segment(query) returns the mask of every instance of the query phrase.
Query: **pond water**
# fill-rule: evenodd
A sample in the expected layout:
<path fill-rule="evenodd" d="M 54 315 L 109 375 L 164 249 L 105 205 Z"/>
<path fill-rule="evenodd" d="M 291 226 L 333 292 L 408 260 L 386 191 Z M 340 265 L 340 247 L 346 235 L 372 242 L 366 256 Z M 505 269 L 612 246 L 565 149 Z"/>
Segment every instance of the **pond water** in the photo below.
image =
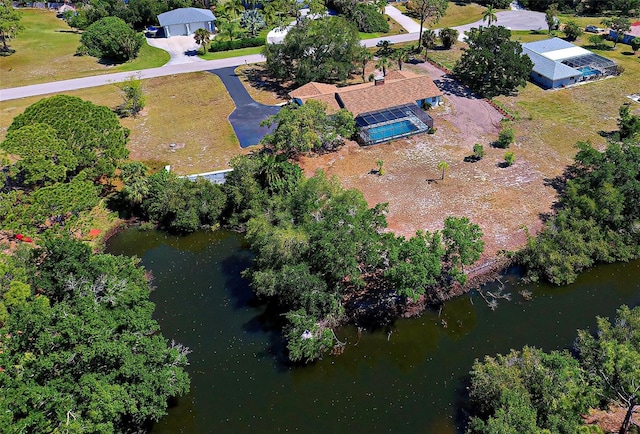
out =
<path fill-rule="evenodd" d="M 271 315 L 257 302 L 240 274 L 250 263 L 251 255 L 239 234 L 225 231 L 196 233 L 185 237 L 176 237 L 154 231 L 141 231 L 131 228 L 110 239 L 107 251 L 114 254 L 136 255 L 153 274 L 155 290 L 151 297 L 157 306 L 155 315 L 168 339 L 175 339 L 191 348 L 189 372 L 192 380 L 190 394 L 179 398 L 166 417 L 153 426 L 153 433 L 229 433 L 284 432 L 322 433 L 333 432 L 460 433 L 458 402 L 464 390 L 464 381 L 475 359 L 520 348 L 526 344 L 549 350 L 571 347 L 577 328 L 594 328 L 596 315 L 612 317 L 621 304 L 640 305 L 640 261 L 597 267 L 583 274 L 576 284 L 560 288 L 541 285 L 520 285 L 515 275 L 504 275 L 505 291 L 511 293 L 513 301 L 502 301 L 493 312 L 477 293 L 471 293 L 446 303 L 441 312 L 427 312 L 419 318 L 397 320 L 391 328 L 363 332 L 359 338 L 356 328 L 347 327 L 337 331 L 338 338 L 349 343 L 341 356 L 329 356 L 311 366 L 293 367 L 283 362 L 283 347 Z M 519 292 L 526 289 L 533 293 L 532 301 L 524 301 Z"/>

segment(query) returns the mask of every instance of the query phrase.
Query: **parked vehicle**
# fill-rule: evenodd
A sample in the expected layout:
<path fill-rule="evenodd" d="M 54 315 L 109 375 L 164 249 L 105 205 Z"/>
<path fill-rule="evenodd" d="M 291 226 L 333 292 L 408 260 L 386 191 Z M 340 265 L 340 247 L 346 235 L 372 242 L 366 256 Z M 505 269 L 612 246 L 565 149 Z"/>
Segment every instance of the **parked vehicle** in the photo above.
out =
<path fill-rule="evenodd" d="M 594 33 L 599 33 L 605 30 L 605 29 L 597 27 L 598 26 L 592 25 L 588 25 L 585 27 L 585 31 L 587 32 Z"/>

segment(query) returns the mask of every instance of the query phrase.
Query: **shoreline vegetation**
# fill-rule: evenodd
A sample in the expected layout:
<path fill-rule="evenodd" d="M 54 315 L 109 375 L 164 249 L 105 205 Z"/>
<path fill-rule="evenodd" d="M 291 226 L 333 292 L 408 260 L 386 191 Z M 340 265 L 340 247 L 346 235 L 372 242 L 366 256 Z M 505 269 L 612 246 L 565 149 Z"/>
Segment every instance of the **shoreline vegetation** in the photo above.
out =
<path fill-rule="evenodd" d="M 109 208 L 121 212 L 121 218 L 149 222 L 176 234 L 220 226 L 243 232 L 256 256 L 252 267 L 244 272 L 257 296 L 277 305 L 289 322 L 283 328 L 292 362 L 309 362 L 340 345 L 333 337 L 332 328 L 342 324 L 371 325 L 385 324 L 400 316 L 411 316 L 498 277 L 507 266 L 515 263 L 526 266 L 528 280 L 544 279 L 557 284 L 570 283 L 581 270 L 599 262 L 627 261 L 640 256 L 640 236 L 635 228 L 640 215 L 636 179 L 640 165 L 640 153 L 637 138 L 640 122 L 627 105 L 620 107 L 619 131 L 611 135 L 606 152 L 600 152 L 587 143 L 580 143 L 575 163 L 554 181 L 560 194 L 556 212 L 536 238 L 530 236 L 526 247 L 517 253 L 505 252 L 479 263 L 484 247 L 480 227 L 464 217 L 446 217 L 443 230 L 417 232 L 409 239 L 387 231 L 386 203 L 370 207 L 359 190 L 343 188 L 337 178 L 329 178 L 321 171 L 307 179 L 294 161 L 299 153 L 329 153 L 342 145 L 341 136 L 353 134 L 353 119 L 346 112 L 337 117 L 325 115 L 322 105 L 310 102 L 300 107 L 286 107 L 269 121 L 277 126 L 273 133 L 266 136 L 261 151 L 232 159 L 234 170 L 222 187 L 203 180 L 193 182 L 163 170 L 149 175 L 149 169 L 139 162 L 118 163 L 124 156 L 125 132 L 112 112 L 74 97 L 58 96 L 41 100 L 15 119 L 2 145 L 5 151 L 23 158 L 10 165 L 3 195 L 6 229 L 38 239 L 38 232 L 76 233 L 75 227 L 84 225 L 79 215 L 107 199 Z M 57 120 L 54 114 L 61 108 L 79 113 L 79 122 L 93 116 L 96 130 L 83 132 L 81 139 L 74 135 L 74 128 Z M 104 145 L 108 153 L 83 152 L 83 140 L 91 142 L 101 128 L 116 131 Z M 83 160 L 64 153 L 51 131 L 62 127 Z M 302 136 L 287 134 L 292 125 L 310 116 L 315 118 L 314 127 Z M 29 156 L 27 146 L 37 134 L 39 146 L 53 154 L 43 160 Z M 49 158 L 57 158 L 67 173 L 48 172 Z M 90 188 L 92 178 L 104 180 Z M 50 208 L 61 210 L 52 216 Z"/>

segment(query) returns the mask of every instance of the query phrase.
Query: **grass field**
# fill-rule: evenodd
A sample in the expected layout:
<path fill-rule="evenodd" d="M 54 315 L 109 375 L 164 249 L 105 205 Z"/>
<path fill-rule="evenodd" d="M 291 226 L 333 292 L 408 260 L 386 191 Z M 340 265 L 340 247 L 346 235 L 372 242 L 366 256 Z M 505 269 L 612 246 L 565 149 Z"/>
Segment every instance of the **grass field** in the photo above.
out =
<path fill-rule="evenodd" d="M 432 25 L 428 25 L 425 22 L 425 28 L 436 28 L 453 27 L 472 23 L 482 19 L 482 15 L 485 9 L 485 8 L 475 3 L 471 3 L 462 5 L 450 1 L 445 16 L 436 23 Z M 397 9 L 404 13 L 407 11 L 406 7 L 402 4 L 393 4 Z M 419 20 L 414 18 L 413 19 L 419 24 Z"/>
<path fill-rule="evenodd" d="M 110 66 L 99 63 L 98 58 L 74 56 L 80 40 L 80 34 L 72 31 L 63 20 L 56 18 L 55 12 L 33 9 L 23 9 L 21 24 L 25 27 L 9 45 L 15 52 L 8 56 L 0 56 L 0 88 L 6 88 L 115 72 L 122 72 L 160 66 L 169 61 L 169 54 L 164 51 L 144 44 L 137 58 L 124 64 Z"/>
<path fill-rule="evenodd" d="M 153 168 L 159 168 L 169 164 L 176 173 L 183 174 L 197 173 L 227 168 L 230 158 L 242 152 L 227 117 L 234 109 L 234 104 L 219 78 L 213 74 L 202 72 L 175 76 L 161 77 L 143 81 L 144 92 L 147 96 L 146 107 L 139 117 L 122 119 L 122 124 L 131 130 L 128 147 L 131 152 L 130 159 L 141 161 Z M 113 85 L 86 89 L 66 93 L 109 107 L 114 107 L 121 102 L 119 89 Z M 0 102 L 0 140 L 4 138 L 7 128 L 15 116 L 23 112 L 25 108 L 39 100 L 41 96 L 24 99 Z"/>

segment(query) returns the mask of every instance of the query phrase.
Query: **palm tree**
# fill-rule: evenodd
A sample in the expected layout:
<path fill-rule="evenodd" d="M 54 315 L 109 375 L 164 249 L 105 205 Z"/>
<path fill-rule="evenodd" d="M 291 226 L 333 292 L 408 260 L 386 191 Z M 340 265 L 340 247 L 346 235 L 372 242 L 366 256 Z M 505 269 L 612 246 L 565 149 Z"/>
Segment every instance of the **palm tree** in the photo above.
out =
<path fill-rule="evenodd" d="M 248 9 L 243 12 L 240 19 L 240 23 L 241 27 L 247 31 L 251 37 L 256 37 L 258 31 L 266 26 L 264 18 L 260 10 L 256 9 Z"/>
<path fill-rule="evenodd" d="M 383 15 L 385 14 L 385 8 L 387 4 L 387 0 L 376 0 L 375 4 L 380 14 Z"/>
<path fill-rule="evenodd" d="M 409 57 L 410 50 L 407 48 L 400 48 L 393 51 L 392 58 L 397 61 L 398 66 L 399 70 L 402 70 L 403 63 L 407 61 Z"/>
<path fill-rule="evenodd" d="M 437 37 L 436 33 L 432 30 L 428 29 L 423 32 L 421 41 L 424 47 L 425 51 L 425 61 L 427 61 L 428 57 L 428 49 L 435 47 L 436 41 L 437 41 Z"/>
<path fill-rule="evenodd" d="M 208 30 L 203 28 L 199 28 L 194 32 L 194 36 L 195 42 L 199 45 L 201 45 L 203 50 L 203 54 L 206 54 L 206 50 L 211 38 L 211 32 Z"/>
<path fill-rule="evenodd" d="M 438 165 L 438 169 L 442 170 L 441 179 L 442 180 L 444 180 L 445 172 L 449 167 L 449 165 L 444 161 L 440 161 Z"/>
<path fill-rule="evenodd" d="M 244 7 L 242 1 L 243 0 L 230 0 L 229 2 L 224 5 L 224 9 L 231 17 L 232 15 L 234 20 L 238 19 L 238 15 L 243 11 L 244 11 Z"/>
<path fill-rule="evenodd" d="M 357 57 L 361 63 L 362 69 L 362 79 L 364 83 L 365 81 L 366 64 L 373 59 L 373 54 L 365 47 L 361 47 L 360 51 L 358 53 L 358 57 Z"/>
<path fill-rule="evenodd" d="M 244 29 L 241 28 L 240 24 L 236 21 L 225 21 L 219 20 L 220 33 L 226 35 L 230 41 L 236 40 L 235 39 L 240 36 L 244 33 Z"/>
<path fill-rule="evenodd" d="M 381 56 L 380 58 L 379 56 L 376 66 L 376 68 L 382 69 L 383 75 L 384 76 L 386 76 L 386 68 L 390 66 L 391 64 L 390 60 L 389 58 L 385 56 Z"/>
<path fill-rule="evenodd" d="M 490 4 L 484 12 L 483 15 L 483 22 L 487 21 L 488 26 L 490 26 L 494 23 L 497 22 L 497 17 L 496 12 L 493 6 L 493 5 Z"/>

